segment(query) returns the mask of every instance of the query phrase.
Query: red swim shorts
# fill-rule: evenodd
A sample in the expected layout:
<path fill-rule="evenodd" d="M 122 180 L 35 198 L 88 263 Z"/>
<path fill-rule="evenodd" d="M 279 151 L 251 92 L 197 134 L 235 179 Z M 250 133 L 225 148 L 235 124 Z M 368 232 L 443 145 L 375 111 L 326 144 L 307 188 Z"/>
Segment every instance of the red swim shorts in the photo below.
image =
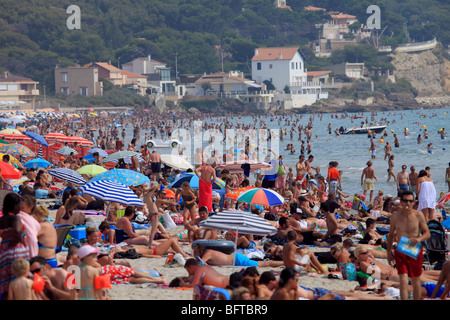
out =
<path fill-rule="evenodd" d="M 422 274 L 423 250 L 420 250 L 419 256 L 415 259 L 397 251 L 394 252 L 394 257 L 398 274 L 407 274 L 411 278 L 419 277 Z"/>

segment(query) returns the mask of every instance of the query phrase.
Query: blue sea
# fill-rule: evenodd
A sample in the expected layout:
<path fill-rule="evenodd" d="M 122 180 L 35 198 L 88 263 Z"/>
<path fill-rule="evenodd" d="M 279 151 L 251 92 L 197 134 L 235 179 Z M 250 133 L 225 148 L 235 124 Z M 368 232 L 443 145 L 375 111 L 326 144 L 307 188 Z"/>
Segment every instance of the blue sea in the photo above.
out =
<path fill-rule="evenodd" d="M 314 115 L 311 140 L 312 152 L 314 156 L 313 166 L 319 167 L 322 174 L 326 176 L 329 161 L 338 161 L 339 165 L 338 169 L 343 171 L 342 182 L 343 192 L 348 194 L 361 193 L 362 189 L 360 182 L 362 171 L 366 166 L 366 162 L 371 159 L 374 163 L 373 167 L 378 180 L 375 184 L 375 192 L 381 189 L 386 194 L 396 195 L 397 191 L 396 184 L 392 177 L 390 182 L 387 182 L 388 161 L 384 159 L 384 147 L 387 140 L 393 146 L 392 153 L 395 157 L 394 164 L 394 170 L 395 174 L 401 171 L 401 166 L 406 164 L 408 173 L 411 165 L 415 166 L 417 172 L 429 165 L 431 169 L 431 175 L 438 193 L 449 190 L 445 181 L 445 171 L 450 161 L 450 136 L 442 140 L 438 132 L 441 128 L 446 128 L 447 133 L 450 129 L 450 106 L 445 108 L 378 112 L 372 117 L 371 112 L 357 113 L 364 118 L 351 120 L 349 116 L 357 114 L 351 112 L 347 118 L 334 117 L 330 114 Z M 294 169 L 299 157 L 301 141 L 298 141 L 298 133 L 294 133 L 292 142 L 289 133 L 291 126 L 285 125 L 285 120 L 292 116 L 273 116 L 273 122 L 270 115 L 257 119 L 264 121 L 269 129 L 285 129 L 288 133 L 280 143 L 279 149 L 284 158 L 285 165 Z M 366 134 L 336 136 L 334 130 L 343 126 L 347 128 L 358 127 L 367 118 L 369 124 L 379 123 L 382 118 L 390 122 L 386 129 L 388 136 L 384 138 L 381 133 L 376 135 L 375 141 L 377 146 L 376 159 L 372 159 L 368 151 L 370 147 L 370 140 Z M 229 118 L 230 123 L 252 124 L 255 118 L 250 116 L 236 118 Z M 429 139 L 423 139 L 421 144 L 417 144 L 417 138 L 420 133 L 423 138 L 424 126 L 428 130 Z M 311 115 L 303 113 L 300 123 L 305 127 L 308 123 Z M 284 151 L 288 143 L 293 143 L 296 151 L 292 156 L 289 151 Z M 128 125 L 126 142 L 131 141 L 132 127 Z M 394 131 L 399 138 L 400 147 L 394 148 Z M 431 154 L 427 152 L 426 145 L 431 142 L 434 149 Z M 406 127 L 410 134 L 408 140 L 403 136 Z M 141 131 L 141 139 L 139 143 L 143 143 L 145 131 Z M 327 132 L 329 122 L 332 127 L 332 133 Z M 161 148 L 161 153 L 169 152 Z M 384 139 L 383 143 L 378 142 L 380 138 Z M 283 118 L 279 126 L 279 117 Z M 204 121 L 213 122 L 211 118 Z M 304 133 L 302 139 L 306 141 Z M 207 140 L 204 145 L 208 144 Z"/>

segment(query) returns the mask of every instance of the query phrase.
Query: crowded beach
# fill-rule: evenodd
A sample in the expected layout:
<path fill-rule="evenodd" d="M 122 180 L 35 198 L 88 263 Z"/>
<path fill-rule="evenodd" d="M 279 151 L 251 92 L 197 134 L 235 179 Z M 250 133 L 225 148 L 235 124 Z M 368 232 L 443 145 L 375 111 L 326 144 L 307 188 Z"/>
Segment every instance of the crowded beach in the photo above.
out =
<path fill-rule="evenodd" d="M 370 159 L 361 158 L 356 189 L 360 192 L 350 192 L 342 183 L 343 172 L 331 149 L 326 155 L 327 169 L 317 167 L 314 122 L 322 121 L 323 115 L 294 115 L 254 117 L 245 123 L 227 121 L 234 115 L 214 116 L 171 113 L 156 115 L 140 110 L 121 113 L 89 110 L 81 113 L 43 112 L 4 113 L 6 127 L 0 132 L 2 160 L 0 167 L 1 211 L 0 222 L 0 292 L 2 300 L 414 300 L 447 299 L 450 289 L 450 265 L 448 259 L 450 180 L 450 163 L 438 173 L 427 167 L 415 167 L 414 159 L 395 170 L 396 139 L 388 144 L 387 130 L 380 140 L 368 130 Z M 384 163 L 396 193 L 386 193 L 377 186 L 381 176 L 374 168 L 374 163 Z M 207 131 L 209 148 L 193 143 L 193 156 L 189 157 L 188 141 Z M 267 129 L 268 121 L 278 121 L 281 130 L 275 132 Z M 298 158 L 293 166 L 283 162 L 283 154 Z M 382 143 L 385 156 L 376 156 L 376 149 Z M 443 129 L 434 134 L 444 141 L 447 133 Z M 339 138 L 330 123 L 328 135 Z M 434 183 L 437 179 L 446 181 L 445 185 Z M 276 143 L 289 142 L 285 149 Z M 433 150 L 428 143 L 427 157 Z"/>

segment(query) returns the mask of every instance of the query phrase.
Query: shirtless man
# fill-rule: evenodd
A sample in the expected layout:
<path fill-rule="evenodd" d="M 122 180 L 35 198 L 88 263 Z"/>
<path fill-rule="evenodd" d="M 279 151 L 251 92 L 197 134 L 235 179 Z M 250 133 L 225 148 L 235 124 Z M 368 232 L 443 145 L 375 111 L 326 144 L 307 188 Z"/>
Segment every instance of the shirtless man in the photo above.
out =
<path fill-rule="evenodd" d="M 215 171 L 212 167 L 209 162 L 207 162 L 195 169 L 195 173 L 199 178 L 199 195 L 198 200 L 199 198 L 198 207 L 206 206 L 211 213 L 212 211 L 212 182 L 216 180 L 216 175 Z"/>
<path fill-rule="evenodd" d="M 312 161 L 313 163 L 314 157 L 313 155 L 309 155 L 308 159 L 304 162 L 305 166 L 305 168 L 309 177 L 312 177 L 313 175 L 312 171 L 313 169 L 316 170 L 316 168 L 311 166 Z"/>
<path fill-rule="evenodd" d="M 407 167 L 406 165 L 402 165 L 402 171 L 398 173 L 397 178 L 397 188 L 398 192 L 402 191 L 409 190 L 411 189 L 411 185 L 409 175 L 406 171 Z"/>
<path fill-rule="evenodd" d="M 153 174 L 156 175 L 156 181 L 160 181 L 159 180 L 161 177 L 161 159 L 160 155 L 155 151 L 157 150 L 153 150 L 151 154 L 149 155 L 149 159 L 151 163 L 151 169 Z"/>
<path fill-rule="evenodd" d="M 375 143 L 373 139 L 370 139 L 371 147 L 370 145 L 371 158 L 374 159 L 376 158 L 376 147 Z"/>
<path fill-rule="evenodd" d="M 186 282 L 186 278 L 180 278 L 180 287 L 194 287 L 201 284 L 204 285 L 209 285 L 221 288 L 226 288 L 229 284 L 229 276 L 226 276 L 220 273 L 210 266 L 204 265 L 203 267 L 196 259 L 192 258 L 187 260 L 184 266 L 189 275 L 193 280 Z"/>
<path fill-rule="evenodd" d="M 156 204 L 157 198 L 156 196 L 157 192 L 157 187 L 156 185 L 152 187 L 147 187 L 147 186 L 143 188 L 143 197 L 144 201 L 147 206 L 149 212 L 148 217 L 150 221 L 151 227 L 151 231 L 149 237 L 148 247 L 152 249 L 152 243 L 155 235 L 157 231 L 158 217 L 158 209 Z"/>
<path fill-rule="evenodd" d="M 409 178 L 410 184 L 410 190 L 414 192 L 414 194 L 416 194 L 417 186 L 418 174 L 415 170 L 415 168 L 416 167 L 412 166 L 410 168 Z"/>
<path fill-rule="evenodd" d="M 330 212 L 328 205 L 326 203 L 322 203 L 320 208 L 320 212 L 325 215 L 326 219 L 326 221 L 327 231 L 325 235 L 316 245 L 321 246 L 331 246 L 338 242 L 342 242 L 342 238 L 340 234 L 339 233 L 338 221 L 336 219 L 335 214 Z"/>
<path fill-rule="evenodd" d="M 283 262 L 286 268 L 291 268 L 299 273 L 306 270 L 310 266 L 314 268 L 320 274 L 327 274 L 328 272 L 324 270 L 322 266 L 312 252 L 309 252 L 308 247 L 298 247 L 295 243 L 297 236 L 296 232 L 292 230 L 287 232 L 287 238 L 288 242 L 284 245 L 282 254 Z M 301 256 L 300 260 L 297 260 L 297 253 Z"/>
<path fill-rule="evenodd" d="M 305 158 L 305 156 L 304 155 L 300 155 L 299 158 L 299 160 L 296 165 L 296 169 L 297 177 L 296 176 L 297 181 L 303 182 L 302 183 L 302 188 L 305 188 L 306 186 L 307 181 L 306 177 L 304 177 L 306 173 L 306 166 L 304 162 Z"/>
<path fill-rule="evenodd" d="M 390 225 L 390 231 L 387 237 L 387 259 L 390 265 L 393 265 L 395 259 L 396 268 L 400 279 L 400 294 L 402 300 L 408 300 L 408 277 L 412 278 L 414 300 L 419 300 L 421 295 L 421 284 L 420 277 L 422 273 L 423 252 L 422 247 L 416 260 L 401 253 L 396 250 L 393 257 L 392 250 L 394 242 L 398 243 L 402 236 L 408 238 L 411 246 L 415 246 L 416 244 L 427 240 L 431 236 L 423 214 L 413 209 L 414 201 L 415 203 L 413 191 L 404 191 L 401 197 L 401 205 L 398 211 L 391 216 Z"/>
<path fill-rule="evenodd" d="M 196 244 L 193 249 L 193 254 L 198 257 L 202 260 L 204 264 L 215 266 L 239 266 L 248 267 L 252 266 L 257 267 L 278 267 L 283 265 L 283 261 L 258 261 L 252 260 L 248 258 L 244 255 L 240 253 L 228 254 L 223 253 L 219 251 L 210 249 L 206 249 L 204 245 L 200 244 Z"/>
<path fill-rule="evenodd" d="M 71 290 L 65 285 L 66 277 L 68 273 L 65 269 L 61 268 L 53 268 L 47 263 L 45 258 L 37 256 L 30 259 L 30 272 L 33 274 L 38 273 L 44 280 L 46 284 L 43 291 L 43 295 L 50 300 L 75 300 L 75 290 Z"/>
<path fill-rule="evenodd" d="M 188 238 L 190 244 L 193 240 L 201 239 L 217 239 L 217 230 L 207 228 L 203 228 L 199 226 L 200 222 L 208 218 L 209 214 L 207 207 L 204 206 L 200 208 L 198 212 L 199 216 L 196 218 L 185 224 L 185 229 L 188 230 Z"/>
<path fill-rule="evenodd" d="M 370 202 L 372 202 L 374 189 L 374 184 L 373 180 L 374 178 L 377 182 L 378 181 L 377 177 L 375 175 L 375 171 L 372 166 L 373 162 L 369 160 L 366 164 L 367 166 L 363 171 L 361 177 L 361 184 L 363 187 L 363 195 L 366 196 L 367 191 L 370 190 Z"/>

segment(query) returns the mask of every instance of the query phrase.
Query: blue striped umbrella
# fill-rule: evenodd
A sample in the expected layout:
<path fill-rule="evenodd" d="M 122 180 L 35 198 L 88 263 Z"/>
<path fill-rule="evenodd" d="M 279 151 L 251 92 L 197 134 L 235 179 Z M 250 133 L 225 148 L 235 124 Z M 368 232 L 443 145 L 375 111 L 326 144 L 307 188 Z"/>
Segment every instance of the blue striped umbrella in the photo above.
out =
<path fill-rule="evenodd" d="M 143 203 L 132 190 L 128 187 L 120 183 L 112 181 L 106 180 L 100 180 L 87 184 L 80 188 L 82 192 L 101 199 L 107 201 L 119 203 L 125 205 L 142 206 Z"/>
<path fill-rule="evenodd" d="M 226 210 L 215 214 L 200 222 L 198 226 L 202 227 L 228 231 L 230 230 L 244 234 L 250 234 L 263 236 L 276 233 L 277 229 L 264 219 L 255 214 L 238 210 Z"/>
<path fill-rule="evenodd" d="M 112 169 L 99 174 L 87 182 L 90 183 L 101 180 L 108 180 L 117 182 L 127 186 L 136 186 L 144 184 L 150 185 L 150 181 L 148 177 L 142 174 L 132 170 L 124 169 Z"/>
<path fill-rule="evenodd" d="M 87 184 L 85 180 L 80 174 L 73 170 L 66 168 L 54 168 L 56 169 L 51 169 L 47 171 L 47 173 L 56 178 L 69 182 L 71 182 L 77 185 L 82 185 Z"/>
<path fill-rule="evenodd" d="M 194 189 L 198 189 L 199 187 L 199 177 L 195 174 L 189 173 L 185 173 L 179 178 L 171 183 L 168 187 L 169 188 L 180 188 L 183 182 L 187 181 L 190 183 L 190 187 Z M 225 188 L 225 182 L 218 178 L 217 177 L 213 184 L 213 189 L 221 189 Z"/>
<path fill-rule="evenodd" d="M 88 154 L 92 154 L 96 152 L 98 152 L 99 156 L 104 157 L 106 157 L 110 155 L 104 150 L 100 148 L 93 148 L 87 151 Z"/>

